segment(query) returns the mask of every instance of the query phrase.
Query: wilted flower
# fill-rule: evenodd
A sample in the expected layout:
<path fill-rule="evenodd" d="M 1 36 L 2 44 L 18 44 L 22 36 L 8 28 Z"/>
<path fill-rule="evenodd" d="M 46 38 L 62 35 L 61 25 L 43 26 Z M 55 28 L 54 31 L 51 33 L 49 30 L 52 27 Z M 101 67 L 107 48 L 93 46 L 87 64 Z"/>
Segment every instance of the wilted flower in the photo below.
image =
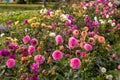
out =
<path fill-rule="evenodd" d="M 9 68 L 13 68 L 15 65 L 15 60 L 13 59 L 8 59 L 6 63 L 7 67 Z"/>
<path fill-rule="evenodd" d="M 1 50 L 2 52 L 2 56 L 6 56 L 5 57 L 10 55 L 10 51 L 6 49 Z"/>
<path fill-rule="evenodd" d="M 23 38 L 23 41 L 25 44 L 29 42 L 30 41 L 30 37 L 31 36 L 27 35 Z"/>
<path fill-rule="evenodd" d="M 56 44 L 62 44 L 63 43 L 63 39 L 61 35 L 57 35 L 55 38 Z"/>
<path fill-rule="evenodd" d="M 33 54 L 35 51 L 35 47 L 31 45 L 30 47 L 29 45 L 28 52 L 29 54 Z"/>
<path fill-rule="evenodd" d="M 63 56 L 63 53 L 61 51 L 57 50 L 53 52 L 52 56 L 54 60 L 61 60 Z"/>
<path fill-rule="evenodd" d="M 76 58 L 72 58 L 70 61 L 70 67 L 74 68 L 72 69 L 77 69 L 81 66 L 81 62 L 80 59 Z"/>
<path fill-rule="evenodd" d="M 40 55 L 36 55 L 34 58 L 34 62 L 35 61 L 40 64 L 42 64 L 45 60 L 44 56 Z"/>

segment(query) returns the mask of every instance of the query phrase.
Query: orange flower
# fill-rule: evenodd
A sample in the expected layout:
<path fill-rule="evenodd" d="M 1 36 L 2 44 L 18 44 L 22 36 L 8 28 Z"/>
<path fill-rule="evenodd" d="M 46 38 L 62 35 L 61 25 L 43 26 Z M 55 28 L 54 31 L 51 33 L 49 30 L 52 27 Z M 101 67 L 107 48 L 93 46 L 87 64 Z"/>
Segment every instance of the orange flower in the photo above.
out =
<path fill-rule="evenodd" d="M 59 50 L 64 50 L 64 46 L 62 45 L 63 46 L 59 46 Z"/>
<path fill-rule="evenodd" d="M 32 28 L 36 27 L 36 25 L 37 24 L 33 23 L 31 25 Z"/>
<path fill-rule="evenodd" d="M 86 32 L 90 29 L 88 27 L 84 27 L 83 30 L 83 31 L 87 31 Z"/>
<path fill-rule="evenodd" d="M 48 64 L 52 62 L 52 58 L 50 57 L 49 56 L 47 63 Z"/>
<path fill-rule="evenodd" d="M 87 31 L 82 31 L 81 34 L 82 37 L 86 37 L 87 35 Z"/>
<path fill-rule="evenodd" d="M 105 43 L 105 38 L 103 36 L 99 36 L 98 39 L 99 42 L 101 43 Z"/>
<path fill-rule="evenodd" d="M 21 61 L 27 61 L 28 59 L 28 57 L 23 57 L 22 56 Z"/>
<path fill-rule="evenodd" d="M 94 38 L 97 39 L 98 39 L 99 35 L 94 35 Z"/>
<path fill-rule="evenodd" d="M 74 30 L 73 33 L 74 36 L 78 36 L 79 35 L 79 31 L 78 30 Z"/>

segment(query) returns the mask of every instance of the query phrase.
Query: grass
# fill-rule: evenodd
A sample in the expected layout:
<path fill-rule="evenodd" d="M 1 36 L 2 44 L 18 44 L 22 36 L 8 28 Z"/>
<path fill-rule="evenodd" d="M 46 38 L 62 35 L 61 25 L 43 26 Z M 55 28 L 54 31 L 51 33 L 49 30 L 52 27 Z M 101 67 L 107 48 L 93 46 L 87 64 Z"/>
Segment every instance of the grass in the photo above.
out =
<path fill-rule="evenodd" d="M 8 3 L 0 3 L 0 13 L 5 12 L 18 11 L 32 10 L 40 10 L 41 9 L 43 4 L 42 3 L 34 4 L 22 4 Z M 50 7 L 54 6 L 55 3 L 47 3 L 47 8 L 52 8 Z"/>

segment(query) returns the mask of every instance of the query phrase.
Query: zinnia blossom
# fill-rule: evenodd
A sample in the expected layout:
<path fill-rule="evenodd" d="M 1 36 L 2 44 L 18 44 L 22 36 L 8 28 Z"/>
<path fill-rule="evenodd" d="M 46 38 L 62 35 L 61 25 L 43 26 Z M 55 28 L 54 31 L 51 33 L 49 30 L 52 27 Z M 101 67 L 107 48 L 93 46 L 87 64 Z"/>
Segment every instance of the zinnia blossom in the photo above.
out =
<path fill-rule="evenodd" d="M 99 42 L 101 43 L 105 43 L 105 38 L 103 36 L 99 36 L 98 39 Z"/>
<path fill-rule="evenodd" d="M 74 69 L 78 69 L 81 65 L 81 63 L 80 59 L 76 58 L 72 58 L 70 61 L 70 67 Z"/>
<path fill-rule="evenodd" d="M 38 44 L 38 40 L 35 38 L 34 38 L 30 40 L 30 44 L 33 45 L 37 45 Z"/>
<path fill-rule="evenodd" d="M 54 60 L 61 60 L 63 56 L 63 53 L 61 51 L 57 50 L 53 52 L 52 56 Z"/>
<path fill-rule="evenodd" d="M 27 35 L 23 38 L 23 41 L 25 44 L 29 42 L 30 41 L 30 37 L 31 36 Z"/>
<path fill-rule="evenodd" d="M 30 47 L 29 45 L 28 52 L 29 54 L 33 54 L 35 51 L 35 47 L 31 45 Z"/>
<path fill-rule="evenodd" d="M 63 43 L 63 39 L 61 35 L 57 35 L 55 38 L 56 44 L 62 44 Z"/>
<path fill-rule="evenodd" d="M 7 67 L 9 68 L 13 68 L 15 65 L 15 60 L 13 59 L 8 59 L 6 63 Z"/>
<path fill-rule="evenodd" d="M 91 51 L 93 49 L 92 45 L 86 43 L 84 46 L 84 49 L 87 51 Z"/>
<path fill-rule="evenodd" d="M 119 63 L 118 68 L 120 71 L 120 65 Z"/>
<path fill-rule="evenodd" d="M 86 56 L 86 52 L 81 52 L 80 55 L 81 57 L 85 57 Z"/>
<path fill-rule="evenodd" d="M 76 47 L 77 47 L 78 43 L 77 39 L 73 37 L 69 38 L 69 40 L 68 45 L 70 49 L 72 49 Z"/>
<path fill-rule="evenodd" d="M 44 56 L 40 55 L 36 55 L 34 58 L 34 62 L 35 61 L 40 64 L 42 64 L 45 60 Z"/>

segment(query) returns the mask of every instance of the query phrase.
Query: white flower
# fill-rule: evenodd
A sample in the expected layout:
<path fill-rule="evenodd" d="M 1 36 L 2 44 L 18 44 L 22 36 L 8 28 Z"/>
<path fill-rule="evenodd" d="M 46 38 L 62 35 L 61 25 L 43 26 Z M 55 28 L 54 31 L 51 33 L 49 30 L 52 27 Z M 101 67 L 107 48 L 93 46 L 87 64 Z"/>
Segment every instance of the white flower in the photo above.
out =
<path fill-rule="evenodd" d="M 112 20 L 108 20 L 108 23 L 112 23 Z"/>
<path fill-rule="evenodd" d="M 114 21 L 111 25 L 111 26 L 115 26 L 115 25 Z"/>
<path fill-rule="evenodd" d="M 106 79 L 108 80 L 112 80 L 113 78 L 114 77 L 110 74 L 111 75 L 106 75 Z"/>
<path fill-rule="evenodd" d="M 108 4 L 109 7 L 112 7 L 113 5 L 110 1 Z"/>
<path fill-rule="evenodd" d="M 83 7 L 85 11 L 87 8 L 87 7 Z"/>
<path fill-rule="evenodd" d="M 57 35 L 53 32 L 52 32 L 48 35 L 51 37 L 55 37 Z"/>
<path fill-rule="evenodd" d="M 100 69 L 102 73 L 106 73 L 106 68 L 102 67 Z"/>
<path fill-rule="evenodd" d="M 46 14 L 47 10 L 48 9 L 41 9 L 40 12 L 42 14 Z"/>
<path fill-rule="evenodd" d="M 1 32 L 0 37 L 2 37 L 6 34 L 2 33 Z"/>
<path fill-rule="evenodd" d="M 95 21 L 98 21 L 96 15 L 94 18 Z"/>
<path fill-rule="evenodd" d="M 105 24 L 105 21 L 101 19 L 99 20 L 101 24 Z"/>
<path fill-rule="evenodd" d="M 109 15 L 107 13 L 106 18 L 109 18 Z"/>
<path fill-rule="evenodd" d="M 67 18 L 68 20 L 67 15 L 63 14 L 59 17 L 63 18 L 67 20 Z"/>

